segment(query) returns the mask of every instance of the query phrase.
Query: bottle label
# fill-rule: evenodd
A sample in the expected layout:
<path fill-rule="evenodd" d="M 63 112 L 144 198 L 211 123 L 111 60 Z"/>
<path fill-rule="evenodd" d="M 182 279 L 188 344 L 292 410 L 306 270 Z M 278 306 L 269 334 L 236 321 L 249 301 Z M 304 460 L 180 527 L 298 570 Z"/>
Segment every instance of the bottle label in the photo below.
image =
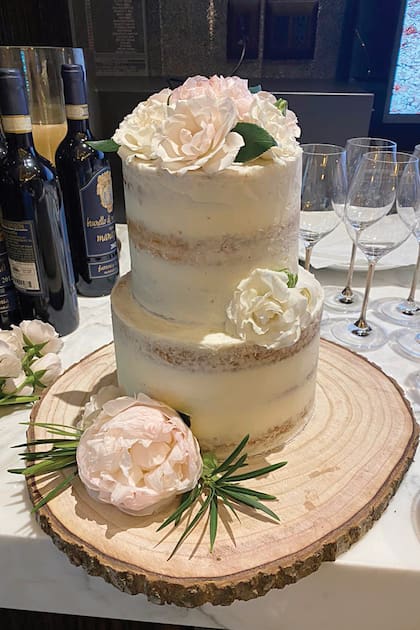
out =
<path fill-rule="evenodd" d="M 16 294 L 14 290 L 9 290 L 4 292 L 0 292 L 0 313 L 6 313 L 15 311 L 17 309 L 17 305 Z"/>
<path fill-rule="evenodd" d="M 88 270 L 90 279 L 101 278 L 108 276 L 114 275 L 118 274 L 119 270 L 118 255 L 117 257 L 117 253 L 113 259 L 102 262 L 88 263 Z"/>
<path fill-rule="evenodd" d="M 92 258 L 107 256 L 113 254 L 117 255 L 117 247 L 113 209 L 113 203 L 111 173 L 109 166 L 96 173 L 88 183 L 80 190 L 81 208 L 87 257 Z M 100 277 L 111 274 L 106 268 L 113 261 L 106 262 L 92 266 L 93 277 Z"/>
<path fill-rule="evenodd" d="M 9 287 L 13 286 L 9 262 L 6 249 L 6 245 L 4 235 L 0 231 L 0 291 L 8 288 Z"/>
<path fill-rule="evenodd" d="M 2 224 L 5 235 L 12 279 L 16 287 L 23 293 L 38 294 L 42 293 L 39 270 L 40 264 L 40 257 L 36 245 L 33 221 L 10 221 L 4 219 Z"/>
<path fill-rule="evenodd" d="M 15 133 L 28 133 L 32 131 L 32 124 L 30 116 L 15 115 L 17 116 L 2 116 L 2 124 L 4 132 Z"/>
<path fill-rule="evenodd" d="M 88 105 L 86 104 L 80 104 L 76 105 L 72 104 L 65 104 L 66 117 L 71 120 L 84 120 L 89 118 Z"/>

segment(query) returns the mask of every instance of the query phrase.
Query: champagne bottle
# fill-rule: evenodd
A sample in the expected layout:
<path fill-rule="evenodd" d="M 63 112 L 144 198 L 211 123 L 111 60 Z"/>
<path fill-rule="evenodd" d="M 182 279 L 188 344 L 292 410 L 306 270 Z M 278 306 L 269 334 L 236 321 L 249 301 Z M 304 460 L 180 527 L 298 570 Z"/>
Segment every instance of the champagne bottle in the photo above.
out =
<path fill-rule="evenodd" d="M 13 324 L 19 324 L 22 319 L 16 290 L 12 281 L 10 267 L 7 255 L 5 240 L 3 232 L 0 228 L 0 327 L 7 330 Z M 0 172 L 7 156 L 7 145 L 2 131 L 0 127 Z M 0 224 L 1 222 L 1 206 L 0 208 Z"/>
<path fill-rule="evenodd" d="M 67 134 L 57 149 L 55 161 L 63 193 L 76 285 L 79 294 L 86 296 L 99 296 L 109 294 L 119 275 L 118 255 L 114 219 L 111 174 L 109 164 L 103 152 L 94 149 L 86 143 L 93 138 L 89 126 L 86 90 L 82 66 L 67 64 L 62 66 L 62 72 L 68 128 Z"/>
<path fill-rule="evenodd" d="M 39 155 L 34 148 L 31 123 L 23 78 L 19 70 L 11 68 L 0 69 L 0 111 L 8 148 L 7 156 L 0 173 L 0 194 L 2 202 L 2 223 L 13 282 L 18 291 L 23 319 L 37 318 L 52 324 L 61 336 L 76 330 L 79 320 L 77 300 L 67 232 L 61 194 L 55 173 L 50 163 Z"/>

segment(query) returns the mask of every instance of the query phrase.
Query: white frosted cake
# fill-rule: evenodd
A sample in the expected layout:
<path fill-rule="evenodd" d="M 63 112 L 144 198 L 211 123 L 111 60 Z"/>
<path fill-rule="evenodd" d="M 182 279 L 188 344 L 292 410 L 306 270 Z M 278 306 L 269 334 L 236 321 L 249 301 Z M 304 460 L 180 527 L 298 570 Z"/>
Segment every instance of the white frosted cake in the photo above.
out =
<path fill-rule="evenodd" d="M 167 89 L 140 105 L 124 120 L 114 138 L 121 146 L 132 271 L 120 280 L 112 294 L 113 325 L 119 384 L 130 394 L 143 392 L 190 416 L 191 427 L 204 451 L 236 444 L 249 432 L 251 450 L 262 451 L 288 439 L 306 423 L 314 404 L 323 290 L 312 276 L 299 267 L 297 251 L 301 172 L 301 151 L 295 137 L 299 133 L 294 115 L 267 93 L 250 94 L 245 80 L 195 77 L 173 92 Z M 271 145 L 255 148 L 253 132 L 264 129 Z"/>

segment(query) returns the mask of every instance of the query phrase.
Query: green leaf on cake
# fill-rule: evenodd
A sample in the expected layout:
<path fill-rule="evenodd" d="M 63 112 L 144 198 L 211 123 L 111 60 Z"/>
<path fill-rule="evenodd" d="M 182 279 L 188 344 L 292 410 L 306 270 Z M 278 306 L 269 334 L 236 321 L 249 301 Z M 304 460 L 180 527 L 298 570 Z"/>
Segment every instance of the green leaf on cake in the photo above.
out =
<path fill-rule="evenodd" d="M 291 272 L 286 268 L 283 268 L 276 270 L 280 273 L 284 273 L 286 274 L 288 279 L 287 284 L 288 288 L 292 288 L 296 287 L 298 280 L 298 274 L 295 274 Z"/>
<path fill-rule="evenodd" d="M 106 153 L 110 153 L 118 151 L 120 145 L 116 143 L 113 139 L 105 139 L 107 140 L 89 141 L 88 140 L 87 144 L 94 149 Z"/>
<path fill-rule="evenodd" d="M 235 162 L 247 162 L 258 157 L 272 147 L 277 145 L 277 143 L 271 135 L 261 127 L 252 123 L 240 122 L 231 130 L 242 136 L 245 144 L 239 151 L 235 159 Z"/>
<path fill-rule="evenodd" d="M 276 101 L 275 106 L 283 115 L 285 115 L 288 107 L 288 101 L 282 98 L 281 98 Z"/>
<path fill-rule="evenodd" d="M 259 83 L 258 85 L 249 87 L 249 91 L 253 94 L 260 92 L 262 89 L 261 85 Z"/>

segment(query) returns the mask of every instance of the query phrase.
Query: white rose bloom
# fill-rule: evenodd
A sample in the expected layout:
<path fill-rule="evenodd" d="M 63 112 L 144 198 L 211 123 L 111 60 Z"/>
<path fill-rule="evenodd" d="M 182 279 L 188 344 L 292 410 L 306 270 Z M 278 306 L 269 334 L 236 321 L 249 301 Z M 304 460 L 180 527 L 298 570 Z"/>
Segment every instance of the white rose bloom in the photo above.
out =
<path fill-rule="evenodd" d="M 23 349 L 23 342 L 22 335 L 17 333 L 13 330 L 0 330 L 0 340 L 6 343 L 15 354 L 21 359 L 22 359 L 25 353 Z"/>
<path fill-rule="evenodd" d="M 156 158 L 156 154 L 152 146 L 152 142 L 158 129 L 162 124 L 168 113 L 168 99 L 171 93 L 171 89 L 166 89 L 152 96 L 144 102 L 139 103 L 132 113 L 126 116 L 113 136 L 113 140 L 120 145 L 125 146 L 135 153 L 135 156 L 145 160 L 151 160 Z"/>
<path fill-rule="evenodd" d="M 4 341 L 0 341 L 0 378 L 17 377 L 20 373 L 22 368 L 20 359 L 15 353 L 11 347 Z"/>
<path fill-rule="evenodd" d="M 300 291 L 307 299 L 307 310 L 312 316 L 319 307 L 320 309 L 320 304 L 324 297 L 324 293 L 321 285 L 314 275 L 304 270 L 300 269 L 296 289 Z"/>
<path fill-rule="evenodd" d="M 202 169 L 205 173 L 213 173 L 223 170 L 232 164 L 239 150 L 245 144 L 240 134 L 230 131 L 237 123 L 236 110 L 231 100 L 227 98 L 217 98 L 210 95 L 204 95 L 188 100 L 177 100 L 171 114 L 163 124 L 160 131 L 156 136 L 153 144 L 160 166 L 170 172 L 182 174 L 190 170 Z"/>
<path fill-rule="evenodd" d="M 46 371 L 38 379 L 41 384 L 45 386 L 48 386 L 55 382 L 62 372 L 62 367 L 60 358 L 55 353 L 49 353 L 35 360 L 31 365 L 31 369 L 34 374 L 41 371 Z"/>
<path fill-rule="evenodd" d="M 63 345 L 63 341 L 59 338 L 57 333 L 52 325 L 38 320 L 23 320 L 19 326 L 12 326 L 13 331 L 20 340 L 22 345 L 25 345 L 24 337 L 30 341 L 34 345 L 45 343 L 45 346 L 39 351 L 42 355 L 59 352 Z"/>
<path fill-rule="evenodd" d="M 26 374 L 22 370 L 17 377 L 11 378 L 13 377 L 7 378 L 1 389 L 3 394 L 14 394 L 19 387 L 23 384 L 26 379 Z M 18 390 L 17 395 L 22 396 L 31 396 L 33 392 L 33 387 L 31 384 L 27 384 Z"/>
<path fill-rule="evenodd" d="M 270 149 L 264 153 L 261 157 L 266 159 L 295 157 L 300 150 L 299 146 L 296 140 L 300 135 L 300 129 L 297 124 L 297 119 L 293 111 L 287 110 L 285 116 L 275 105 L 276 100 L 271 94 L 263 92 L 258 92 L 255 96 L 252 106 L 245 118 L 246 122 L 251 122 L 263 128 L 271 135 L 279 145 Z"/>
<path fill-rule="evenodd" d="M 242 340 L 272 349 L 290 346 L 298 340 L 302 329 L 310 322 L 310 315 L 307 309 L 309 299 L 297 288 L 289 288 L 287 284 L 288 278 L 286 273 L 265 269 L 255 269 L 249 277 L 240 282 L 227 309 L 226 329 L 229 334 Z"/>

